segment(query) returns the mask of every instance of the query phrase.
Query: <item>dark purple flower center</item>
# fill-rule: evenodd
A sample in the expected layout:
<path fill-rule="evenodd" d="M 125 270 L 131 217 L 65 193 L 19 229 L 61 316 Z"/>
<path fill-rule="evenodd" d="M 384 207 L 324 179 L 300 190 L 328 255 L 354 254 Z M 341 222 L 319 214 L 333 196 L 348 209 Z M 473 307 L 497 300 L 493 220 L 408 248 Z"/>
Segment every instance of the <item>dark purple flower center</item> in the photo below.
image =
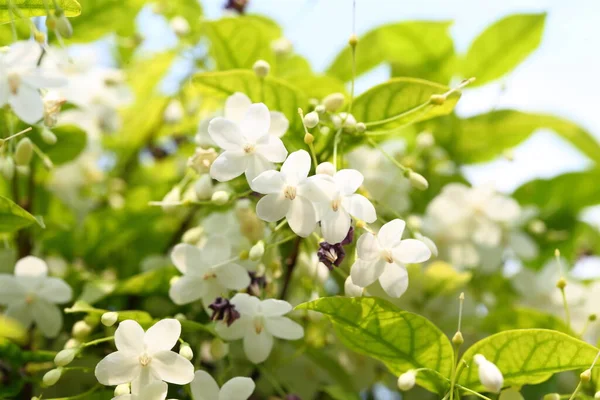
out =
<path fill-rule="evenodd" d="M 218 297 L 213 303 L 208 306 L 213 312 L 211 319 L 213 321 L 224 321 L 229 327 L 236 320 L 240 318 L 240 313 L 235 309 L 235 305 L 228 300 L 221 297 Z"/>
<path fill-rule="evenodd" d="M 255 272 L 249 272 L 249 274 L 251 281 L 247 289 L 248 294 L 254 296 L 259 297 L 262 291 L 266 286 L 267 283 L 264 275 L 259 275 Z"/>
<path fill-rule="evenodd" d="M 227 0 L 225 5 L 224 8 L 227 9 L 233 10 L 239 13 L 240 14 L 244 14 L 246 8 L 249 2 L 249 0 Z"/>
<path fill-rule="evenodd" d="M 321 242 L 317 254 L 320 262 L 324 263 L 331 271 L 335 267 L 339 266 L 343 261 L 346 254 L 343 246 L 350 244 L 353 240 L 354 232 L 354 228 L 351 226 L 345 238 L 340 243 L 332 244 L 325 242 Z"/>

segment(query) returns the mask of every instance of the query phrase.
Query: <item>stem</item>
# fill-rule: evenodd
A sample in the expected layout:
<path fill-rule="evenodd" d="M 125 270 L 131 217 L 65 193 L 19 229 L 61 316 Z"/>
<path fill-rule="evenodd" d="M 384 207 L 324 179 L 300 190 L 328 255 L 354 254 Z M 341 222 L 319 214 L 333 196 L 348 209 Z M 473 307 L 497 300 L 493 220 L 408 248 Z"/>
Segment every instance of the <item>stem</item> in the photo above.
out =
<path fill-rule="evenodd" d="M 300 246 L 302 239 L 301 237 L 296 237 L 296 241 L 294 243 L 293 248 L 289 256 L 286 260 L 287 269 L 282 290 L 280 295 L 280 299 L 285 300 L 288 291 L 292 276 L 294 270 L 296 265 L 300 250 Z"/>
<path fill-rule="evenodd" d="M 276 242 L 270 243 L 266 245 L 267 248 L 277 246 L 281 244 L 283 244 L 292 240 L 296 238 L 297 237 L 296 235 L 292 235 Z"/>
<path fill-rule="evenodd" d="M 353 44 L 355 45 L 351 44 L 352 64 L 352 72 L 351 89 L 351 93 L 350 102 L 348 110 L 348 114 L 351 114 L 353 106 L 354 99 L 355 93 L 356 67 L 356 51 L 357 43 Z M 353 0 L 352 28 L 352 34 L 354 39 L 356 36 L 356 0 Z"/>
<path fill-rule="evenodd" d="M 367 136 L 367 141 L 374 147 L 378 149 L 382 154 L 403 172 L 407 172 L 411 170 L 410 169 L 404 166 L 399 162 L 391 155 L 387 152 L 377 143 L 371 138 Z"/>
<path fill-rule="evenodd" d="M 45 399 L 46 400 L 72 400 L 76 399 L 85 398 L 100 389 L 103 386 L 98 384 L 87 391 L 83 393 L 74 396 L 57 398 Z"/>
<path fill-rule="evenodd" d="M 344 128 L 339 128 L 334 137 L 333 154 L 333 164 L 337 171 L 338 165 L 337 161 L 338 155 L 337 157 L 338 149 L 338 144 L 340 140 L 340 136 L 343 129 Z M 344 123 L 345 122 L 342 122 L 342 127 Z"/>
<path fill-rule="evenodd" d="M 491 399 L 477 392 L 467 388 L 460 385 L 456 384 L 456 387 L 469 393 L 476 396 L 486 400 L 491 400 Z"/>
<path fill-rule="evenodd" d="M 111 337 L 107 337 L 98 339 L 82 344 L 81 347 L 83 348 L 110 341 L 114 340 L 114 336 L 109 336 Z"/>
<path fill-rule="evenodd" d="M 581 388 L 582 384 L 582 382 L 580 381 L 575 389 L 575 390 L 571 396 L 570 395 L 569 400 L 574 400 L 576 397 Z"/>
<path fill-rule="evenodd" d="M 316 170 L 318 163 L 315 150 L 314 145 L 311 141 L 310 143 L 307 143 L 310 151 L 313 163 Z M 298 111 L 305 133 L 305 137 L 310 134 L 306 125 L 304 121 L 304 117 L 303 110 L 299 107 Z"/>
<path fill-rule="evenodd" d="M 28 132 L 32 130 L 32 127 L 29 127 L 17 133 L 13 134 L 8 137 L 3 139 L 4 141 L 8 141 L 19 136 Z"/>
<path fill-rule="evenodd" d="M 566 323 L 569 328 L 571 328 L 571 319 L 570 312 L 566 295 L 566 292 L 564 288 L 560 288 L 563 302 L 563 304 L 565 311 L 565 315 Z"/>

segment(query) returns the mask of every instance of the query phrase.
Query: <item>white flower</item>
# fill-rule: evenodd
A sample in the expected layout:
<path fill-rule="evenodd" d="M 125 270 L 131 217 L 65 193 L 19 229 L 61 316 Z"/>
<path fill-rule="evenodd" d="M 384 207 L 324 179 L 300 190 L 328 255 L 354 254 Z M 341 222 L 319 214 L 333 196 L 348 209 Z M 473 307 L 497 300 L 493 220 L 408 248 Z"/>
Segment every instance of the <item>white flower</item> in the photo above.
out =
<path fill-rule="evenodd" d="M 316 212 L 313 201 L 322 201 L 328 199 L 327 190 L 323 184 L 325 177 L 320 175 L 308 178 L 311 162 L 310 156 L 305 150 L 300 150 L 291 154 L 284 162 L 280 171 L 271 170 L 263 172 L 253 182 L 253 187 L 255 191 L 266 195 L 258 201 L 256 210 L 258 217 L 269 222 L 276 222 L 285 217 L 291 229 L 298 235 L 304 237 L 308 236 L 316 229 L 317 219 Z"/>
<path fill-rule="evenodd" d="M 361 297 L 363 294 L 364 289 L 361 287 L 353 283 L 352 278 L 351 276 L 348 276 L 345 281 L 344 286 L 344 291 L 346 296 L 349 297 Z"/>
<path fill-rule="evenodd" d="M 202 299 L 204 307 L 208 307 L 214 299 L 221 296 L 229 290 L 240 290 L 246 288 L 250 283 L 250 278 L 246 269 L 237 264 L 228 261 L 231 257 L 231 248 L 227 240 L 222 237 L 212 237 L 207 240 L 202 249 L 188 244 L 178 244 L 170 255 L 174 264 L 183 275 L 170 288 L 169 295 L 176 304 L 181 305 Z"/>
<path fill-rule="evenodd" d="M 218 146 L 225 150 L 212 164 L 210 172 L 212 177 L 222 182 L 230 180 L 244 173 L 249 183 L 262 172 L 274 168 L 272 163 L 284 161 L 287 151 L 280 138 L 269 132 L 273 123 L 268 108 L 262 103 L 247 105 L 239 103 L 241 98 L 232 96 L 227 100 L 226 109 L 233 119 L 220 117 L 214 118 L 209 124 L 208 129 L 210 136 Z M 239 115 L 243 113 L 243 118 Z"/>
<path fill-rule="evenodd" d="M 361 195 L 355 193 L 363 182 L 363 176 L 359 171 L 352 169 L 344 169 L 335 173 L 332 178 L 334 184 L 336 189 L 331 197 L 325 202 L 321 202 L 316 205 L 320 219 L 322 235 L 328 243 L 334 244 L 339 243 L 346 237 L 351 225 L 351 216 L 369 223 L 374 222 L 377 218 L 375 208 L 368 199 Z"/>
<path fill-rule="evenodd" d="M 156 323 L 145 332 L 141 326 L 134 320 L 126 320 L 120 323 L 115 333 L 115 343 L 117 351 L 108 355 L 97 364 L 95 374 L 99 382 L 104 385 L 117 385 L 132 382 L 132 393 L 142 393 L 142 389 L 152 382 L 157 380 L 182 385 L 189 383 L 193 380 L 194 367 L 188 360 L 171 350 L 176 344 L 181 334 L 181 325 L 179 321 L 174 319 L 165 319 Z"/>
<path fill-rule="evenodd" d="M 200 370 L 195 373 L 194 380 L 191 382 L 190 387 L 192 394 L 193 400 L 247 400 L 251 395 L 255 388 L 255 384 L 252 379 L 244 377 L 236 377 L 229 380 L 219 389 L 218 385 L 211 375 L 204 371 Z"/>
<path fill-rule="evenodd" d="M 382 226 L 377 235 L 366 233 L 361 236 L 357 243 L 358 257 L 351 269 L 351 278 L 355 285 L 366 287 L 379 279 L 381 286 L 390 297 L 400 297 L 406 290 L 408 286 L 408 275 L 404 264 L 424 262 L 430 258 L 432 251 L 422 242 L 415 239 L 408 239 L 402 240 L 402 236 L 405 226 L 405 222 L 399 219 L 395 219 Z"/>
<path fill-rule="evenodd" d="M 183 119 L 185 112 L 182 105 L 180 101 L 176 99 L 172 99 L 168 104 L 163 113 L 163 118 L 166 123 L 173 124 L 179 123 Z"/>
<path fill-rule="evenodd" d="M 160 381 L 156 381 L 150 383 L 147 385 L 140 388 L 138 393 L 126 394 L 120 395 L 113 398 L 112 400 L 165 400 L 167 395 L 168 389 L 168 385 L 164 382 Z"/>
<path fill-rule="evenodd" d="M 35 41 L 24 41 L 13 44 L 5 54 L 0 53 L 0 108 L 8 103 L 19 118 L 30 124 L 37 122 L 43 117 L 44 107 L 41 95 L 39 90 L 43 88 L 59 87 L 66 84 L 66 80 L 61 77 L 36 66 L 37 61 L 41 53 L 41 47 Z"/>
<path fill-rule="evenodd" d="M 491 392 L 496 393 L 500 392 L 502 388 L 504 383 L 504 379 L 502 374 L 496 365 L 489 361 L 481 354 L 476 354 L 473 359 L 479 370 L 479 378 L 482 384 L 485 388 Z"/>
<path fill-rule="evenodd" d="M 55 305 L 69 302 L 72 297 L 72 288 L 61 279 L 47 276 L 48 268 L 44 260 L 31 256 L 27 256 L 16 263 L 14 275 L 0 274 L 0 304 L 7 306 L 5 314 L 9 317 L 18 321 L 27 329 L 34 322 L 43 334 L 48 337 L 54 337 L 58 335 L 63 323 L 62 311 Z"/>
<path fill-rule="evenodd" d="M 262 301 L 257 298 L 244 293 L 238 293 L 231 300 L 231 304 L 235 305 L 236 310 L 240 313 L 240 317 L 228 327 L 226 323 L 221 322 L 216 325 L 216 331 L 224 340 L 238 340 L 243 338 L 245 354 L 252 363 L 259 364 L 267 359 L 273 347 L 274 337 L 289 340 L 296 340 L 302 338 L 304 334 L 303 327 L 283 315 L 291 311 L 292 307 L 288 302 L 274 299 L 267 299 Z"/>

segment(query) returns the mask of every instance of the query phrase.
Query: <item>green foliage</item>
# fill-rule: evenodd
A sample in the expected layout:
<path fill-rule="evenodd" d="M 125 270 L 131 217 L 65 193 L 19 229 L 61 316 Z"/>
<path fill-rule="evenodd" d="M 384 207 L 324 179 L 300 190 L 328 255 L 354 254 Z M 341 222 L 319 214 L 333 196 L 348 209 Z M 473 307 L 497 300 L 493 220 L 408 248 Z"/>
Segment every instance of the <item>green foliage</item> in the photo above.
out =
<path fill-rule="evenodd" d="M 467 350 L 461 358 L 470 366 L 462 370 L 458 383 L 473 390 L 484 390 L 478 378 L 478 368 L 473 362 L 474 355 L 482 354 L 502 371 L 505 386 L 518 386 L 543 382 L 555 373 L 565 371 L 589 368 L 599 350 L 593 346 L 566 334 L 555 331 L 542 329 L 522 329 L 505 331 L 488 337 L 476 343 Z"/>
<path fill-rule="evenodd" d="M 341 341 L 352 350 L 382 361 L 394 374 L 399 375 L 411 369 L 425 368 L 438 372 L 445 377 L 450 377 L 454 356 L 451 343 L 445 335 L 427 319 L 419 315 L 399 310 L 394 306 L 382 299 L 365 297 L 357 298 L 335 297 L 327 297 L 299 305 L 295 308 L 317 311 L 328 316 L 331 320 Z M 417 382 L 422 386 L 436 393 L 442 393 L 447 387 L 447 382 L 433 373 L 417 374 Z"/>
<path fill-rule="evenodd" d="M 0 196 L 0 232 L 5 233 L 14 232 L 29 226 L 35 223 L 43 227 L 43 224 L 28 212 L 11 200 L 3 196 Z"/>
<path fill-rule="evenodd" d="M 532 52 L 538 47 L 541 41 L 545 23 L 546 13 L 540 14 L 521 14 L 511 15 L 498 21 L 489 27 L 479 36 L 475 39 L 462 62 L 462 75 L 467 78 L 476 77 L 475 85 L 481 85 L 497 79 L 512 71 L 518 65 Z"/>
<path fill-rule="evenodd" d="M 32 135 L 32 139 L 38 146 L 51 160 L 54 165 L 60 165 L 72 161 L 77 158 L 86 147 L 87 143 L 87 133 L 80 128 L 72 125 L 63 125 L 51 129 L 57 138 L 57 142 L 51 145 L 44 142 L 41 137 L 38 130 Z"/>
<path fill-rule="evenodd" d="M 0 24 L 4 24 L 16 19 L 34 17 L 47 15 L 47 9 L 45 4 L 47 4 L 49 9 L 55 9 L 53 1 L 35 0 L 23 0 L 19 1 L 7 0 L 0 0 Z M 66 17 L 75 17 L 81 14 L 82 8 L 79 1 L 75 0 L 57 0 L 58 5 L 65 13 Z M 9 6 L 12 4 L 18 8 L 16 12 Z"/>
<path fill-rule="evenodd" d="M 534 309 L 519 307 L 518 308 L 504 309 L 490 313 L 483 321 L 482 328 L 488 332 L 494 333 L 512 329 L 534 329 L 534 328 L 555 330 L 563 333 L 572 334 L 571 329 L 567 326 L 565 322 L 554 315 L 542 312 Z"/>
<path fill-rule="evenodd" d="M 118 311 L 118 321 L 128 320 L 129 319 L 137 321 L 140 325 L 148 327 L 148 326 L 152 325 L 153 319 L 150 314 L 144 311 L 133 310 Z M 65 309 L 65 313 L 69 314 L 76 313 L 83 313 L 93 315 L 99 317 L 103 314 L 110 311 L 110 310 L 95 308 L 83 301 L 76 301 L 73 306 Z"/>
<path fill-rule="evenodd" d="M 25 329 L 17 322 L 13 320 L 6 316 L 0 315 L 0 341 L 4 338 L 11 340 L 15 342 L 22 343 L 26 337 L 27 333 Z"/>

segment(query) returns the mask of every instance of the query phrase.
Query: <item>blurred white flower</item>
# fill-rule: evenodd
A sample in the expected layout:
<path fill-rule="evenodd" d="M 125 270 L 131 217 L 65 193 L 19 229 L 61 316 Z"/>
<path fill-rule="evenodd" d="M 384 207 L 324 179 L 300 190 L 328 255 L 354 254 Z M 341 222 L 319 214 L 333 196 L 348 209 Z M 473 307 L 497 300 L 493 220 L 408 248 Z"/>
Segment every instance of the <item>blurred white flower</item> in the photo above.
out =
<path fill-rule="evenodd" d="M 181 103 L 178 99 L 172 99 L 168 104 L 165 109 L 163 114 L 163 118 L 166 123 L 171 124 L 175 124 L 179 122 L 183 119 L 185 112 Z"/>
<path fill-rule="evenodd" d="M 188 22 L 184 17 L 180 16 L 174 16 L 170 21 L 170 25 L 174 32 L 179 36 L 184 36 L 190 33 L 190 26 Z"/>
<path fill-rule="evenodd" d="M 126 320 L 120 323 L 115 333 L 115 343 L 117 351 L 110 354 L 100 361 L 95 368 L 95 376 L 102 385 L 117 385 L 132 382 L 132 393 L 140 393 L 139 398 L 145 398 L 141 396 L 142 390 L 154 381 L 163 381 L 180 385 L 188 384 L 193 380 L 194 368 L 191 362 L 171 350 L 176 345 L 181 333 L 181 325 L 179 321 L 174 319 L 163 319 L 155 324 L 146 331 L 134 320 Z M 159 393 L 156 389 L 153 393 Z"/>
<path fill-rule="evenodd" d="M 250 283 L 250 278 L 245 268 L 231 261 L 231 248 L 227 240 L 221 237 L 212 237 L 207 240 L 202 249 L 188 244 L 178 244 L 170 255 L 174 264 L 183 275 L 174 282 L 169 291 L 169 295 L 174 302 L 179 305 L 188 304 L 201 298 L 206 309 L 214 300 L 230 290 L 240 290 L 246 288 Z"/>
<path fill-rule="evenodd" d="M 253 182 L 254 191 L 267 195 L 259 200 L 256 210 L 258 216 L 262 219 L 269 222 L 276 222 L 285 217 L 291 229 L 299 236 L 306 237 L 312 233 L 316 227 L 317 219 L 314 201 L 324 201 L 329 198 L 324 180 L 326 176 L 320 175 L 308 178 L 311 162 L 310 156 L 305 150 L 300 150 L 291 154 L 284 162 L 280 171 L 271 170 L 263 172 Z"/>
<path fill-rule="evenodd" d="M 47 276 L 48 270 L 46 263 L 41 259 L 31 256 L 27 256 L 16 263 L 14 275 L 0 274 L 0 304 L 7 306 L 5 314 L 9 317 L 21 323 L 25 328 L 29 328 L 33 322 L 46 337 L 56 337 L 62 328 L 63 322 L 62 310 L 55 305 L 69 302 L 72 297 L 72 288 L 61 279 Z"/>
<path fill-rule="evenodd" d="M 192 394 L 193 400 L 247 400 L 252 394 L 255 388 L 255 384 L 252 379 L 244 377 L 236 377 L 229 380 L 220 388 L 212 376 L 204 371 L 200 370 L 195 373 L 194 380 L 191 382 L 190 387 Z"/>
<path fill-rule="evenodd" d="M 156 381 L 150 383 L 147 385 L 140 388 L 138 393 L 125 394 L 114 397 L 112 400 L 165 400 L 167 395 L 168 389 L 168 385 L 164 382 L 160 381 Z"/>
<path fill-rule="evenodd" d="M 272 349 L 275 337 L 288 340 L 296 340 L 304 337 L 304 331 L 301 325 L 284 316 L 292 310 L 292 306 L 286 301 L 271 299 L 262 300 L 244 293 L 238 293 L 230 301 L 240 314 L 240 318 L 236 320 L 229 326 L 224 322 L 217 323 L 216 328 L 217 333 L 225 340 L 238 340 L 243 338 L 245 354 L 251 362 L 256 364 L 261 363 L 267 359 Z"/>
<path fill-rule="evenodd" d="M 382 226 L 377 235 L 366 233 L 361 236 L 357 243 L 358 256 L 351 270 L 352 283 L 361 287 L 366 287 L 378 280 L 386 293 L 392 297 L 400 297 L 408 287 L 408 274 L 404 264 L 424 262 L 430 258 L 432 252 L 423 242 L 415 239 L 402 239 L 402 235 L 405 228 L 405 222 L 399 219 L 395 219 Z"/>

